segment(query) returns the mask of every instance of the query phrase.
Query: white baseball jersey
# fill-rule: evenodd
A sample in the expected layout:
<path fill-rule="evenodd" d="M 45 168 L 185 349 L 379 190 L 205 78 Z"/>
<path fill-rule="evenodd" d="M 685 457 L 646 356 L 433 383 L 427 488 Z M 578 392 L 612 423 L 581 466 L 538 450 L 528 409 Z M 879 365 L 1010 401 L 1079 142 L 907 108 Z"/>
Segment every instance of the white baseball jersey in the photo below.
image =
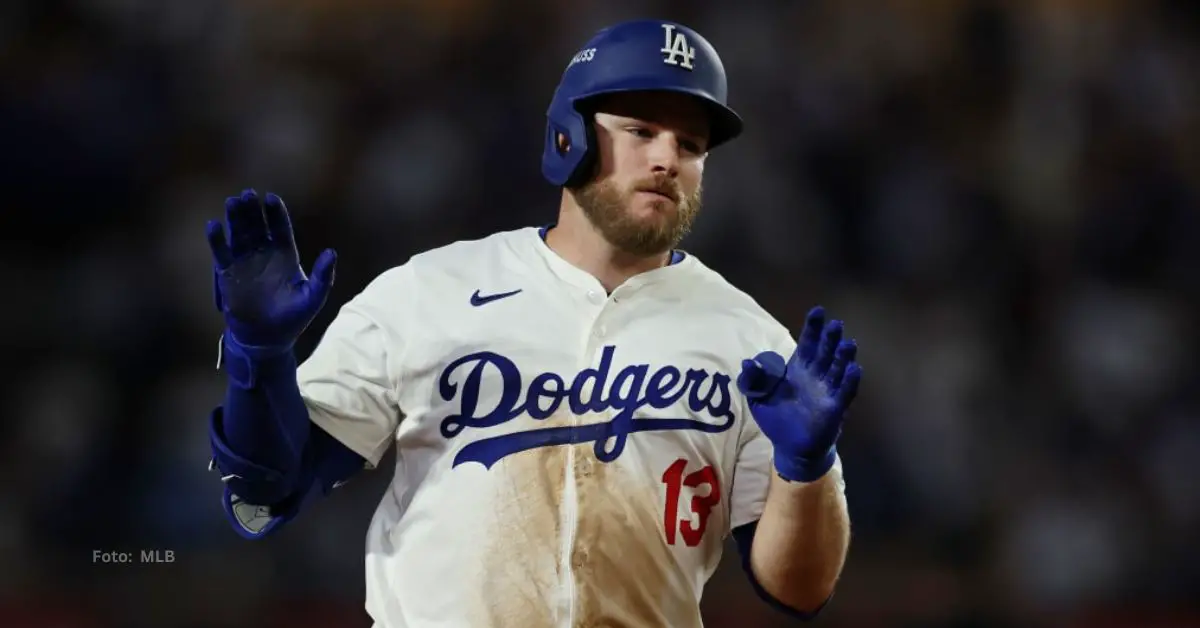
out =
<path fill-rule="evenodd" d="M 796 345 L 787 330 L 747 296 L 689 254 L 675 264 L 633 277 L 609 295 L 595 278 L 551 252 L 534 227 L 429 250 L 382 274 L 342 308 L 310 358 L 299 368 L 299 384 L 314 423 L 376 466 L 389 446 L 398 448 L 394 478 L 369 527 L 366 563 L 367 609 L 379 627 L 543 628 L 587 626 L 700 627 L 699 600 L 732 528 L 759 519 L 767 492 L 772 448 L 755 424 L 735 383 L 742 360 L 768 348 L 788 356 Z"/>

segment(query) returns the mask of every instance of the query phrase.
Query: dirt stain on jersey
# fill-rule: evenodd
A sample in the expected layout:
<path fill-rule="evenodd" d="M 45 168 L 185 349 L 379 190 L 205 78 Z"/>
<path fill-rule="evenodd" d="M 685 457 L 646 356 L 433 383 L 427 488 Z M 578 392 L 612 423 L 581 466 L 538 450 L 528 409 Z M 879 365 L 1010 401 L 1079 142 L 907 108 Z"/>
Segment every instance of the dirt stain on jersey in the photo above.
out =
<path fill-rule="evenodd" d="M 501 460 L 492 471 L 500 475 L 501 487 L 495 497 L 495 529 L 482 537 L 490 540 L 484 555 L 485 564 L 479 566 L 484 581 L 483 589 L 477 598 L 485 607 L 483 621 L 472 621 L 472 625 L 500 628 L 552 628 L 557 626 L 558 609 L 556 603 L 561 596 L 563 576 L 559 559 L 561 552 L 561 507 L 565 482 L 566 451 L 559 447 L 544 447 L 512 455 Z"/>
<path fill-rule="evenodd" d="M 592 444 L 575 445 L 575 476 L 579 507 L 579 514 L 571 561 L 576 590 L 575 625 L 581 628 L 685 628 L 702 625 L 697 600 L 693 599 L 689 575 L 683 572 L 666 542 L 662 522 L 663 505 L 657 476 L 646 469 L 630 469 L 635 457 L 626 455 L 609 464 L 596 459 Z"/>
<path fill-rule="evenodd" d="M 495 530 L 483 536 L 488 544 L 479 573 L 483 584 L 478 596 L 469 596 L 483 603 L 471 624 L 491 628 L 558 628 L 563 619 L 559 604 L 574 585 L 573 625 L 578 628 L 688 628 L 702 625 L 698 604 L 693 598 L 689 574 L 683 573 L 666 543 L 662 524 L 663 508 L 658 476 L 645 469 L 630 469 L 633 459 L 628 453 L 611 464 L 597 461 L 592 442 L 575 445 L 543 447 L 505 457 L 491 470 L 502 478 L 495 499 Z M 570 449 L 572 448 L 577 510 L 569 573 L 563 572 L 563 511 Z M 568 424 L 569 417 L 554 415 L 538 427 Z"/>

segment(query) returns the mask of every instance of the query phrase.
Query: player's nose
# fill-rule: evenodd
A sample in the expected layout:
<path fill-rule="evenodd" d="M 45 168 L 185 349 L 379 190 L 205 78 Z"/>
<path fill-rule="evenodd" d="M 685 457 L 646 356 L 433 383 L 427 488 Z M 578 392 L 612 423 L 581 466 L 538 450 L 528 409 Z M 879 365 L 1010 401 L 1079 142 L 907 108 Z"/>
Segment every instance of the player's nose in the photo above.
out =
<path fill-rule="evenodd" d="M 675 178 L 678 174 L 680 163 L 680 141 L 675 135 L 669 132 L 660 132 L 648 146 L 648 158 L 654 174 L 663 173 L 671 178 Z"/>

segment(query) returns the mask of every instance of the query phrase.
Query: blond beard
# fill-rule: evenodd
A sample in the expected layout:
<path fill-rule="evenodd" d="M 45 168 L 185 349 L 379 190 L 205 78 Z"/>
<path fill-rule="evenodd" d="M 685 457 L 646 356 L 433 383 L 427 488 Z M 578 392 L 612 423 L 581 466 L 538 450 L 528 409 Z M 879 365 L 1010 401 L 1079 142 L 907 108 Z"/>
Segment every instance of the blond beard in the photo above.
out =
<path fill-rule="evenodd" d="M 684 197 L 678 184 L 672 181 L 662 182 L 651 179 L 636 182 L 624 190 L 620 189 L 610 180 L 592 182 L 579 189 L 575 195 L 578 204 L 591 223 L 612 246 L 625 253 L 647 257 L 664 253 L 675 248 L 689 232 L 701 206 L 702 191 L 700 186 L 691 194 Z M 650 188 L 666 193 L 678 200 L 675 214 L 664 213 L 665 221 L 645 221 L 634 218 L 629 210 L 635 190 Z M 670 202 L 663 198 L 662 203 Z"/>

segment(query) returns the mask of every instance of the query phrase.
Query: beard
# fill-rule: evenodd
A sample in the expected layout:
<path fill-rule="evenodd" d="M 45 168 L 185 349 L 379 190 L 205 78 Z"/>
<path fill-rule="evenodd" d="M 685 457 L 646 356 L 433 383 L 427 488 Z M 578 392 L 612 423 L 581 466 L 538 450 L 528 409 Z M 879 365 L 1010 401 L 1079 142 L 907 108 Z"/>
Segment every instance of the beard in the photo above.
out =
<path fill-rule="evenodd" d="M 649 178 L 635 182 L 625 190 L 610 180 L 594 181 L 579 189 L 575 196 L 577 202 L 591 223 L 612 246 L 627 254 L 646 257 L 664 253 L 676 247 L 689 232 L 700 209 L 702 192 L 700 186 L 691 194 L 685 197 L 679 183 L 671 179 Z M 663 198 L 653 202 L 653 211 L 649 217 L 637 217 L 631 209 L 634 194 L 639 191 L 651 191 L 664 194 L 674 201 L 674 212 L 670 200 Z"/>

